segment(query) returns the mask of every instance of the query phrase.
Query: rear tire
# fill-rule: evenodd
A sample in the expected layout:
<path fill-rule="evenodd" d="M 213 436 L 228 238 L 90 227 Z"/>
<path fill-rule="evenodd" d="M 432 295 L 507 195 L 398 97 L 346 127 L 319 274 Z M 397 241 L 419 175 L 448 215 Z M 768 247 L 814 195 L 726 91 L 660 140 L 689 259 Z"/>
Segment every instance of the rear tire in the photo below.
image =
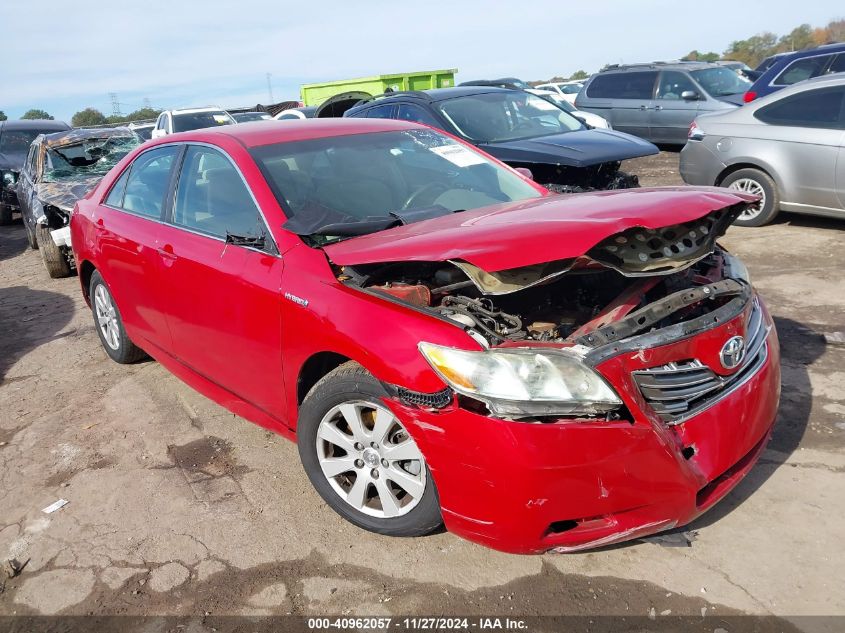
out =
<path fill-rule="evenodd" d="M 97 333 L 104 349 L 110 358 L 119 364 L 131 364 L 143 359 L 148 355 L 133 343 L 126 334 L 123 324 L 122 319 L 108 287 L 98 271 L 94 271 L 91 277 L 89 289 L 89 295 Z"/>
<path fill-rule="evenodd" d="M 43 260 L 46 269 L 51 278 L 60 278 L 69 276 L 72 272 L 66 256 L 62 250 L 53 240 L 49 228 L 40 224 L 36 224 L 35 229 L 35 238 Z"/>
<path fill-rule="evenodd" d="M 750 227 L 757 227 L 765 225 L 773 221 L 779 212 L 779 196 L 775 182 L 763 171 L 752 168 L 744 168 L 730 174 L 721 182 L 721 186 L 745 193 L 751 193 L 761 196 L 761 202 L 745 211 L 734 221 L 735 225 Z"/>
<path fill-rule="evenodd" d="M 442 521 L 436 488 L 423 456 L 399 419 L 394 416 L 382 401 L 387 394 L 379 381 L 357 363 L 347 362 L 326 375 L 310 390 L 301 407 L 297 429 L 297 441 L 302 464 L 315 489 L 331 508 L 345 519 L 366 530 L 390 536 L 421 536 L 439 530 Z"/>

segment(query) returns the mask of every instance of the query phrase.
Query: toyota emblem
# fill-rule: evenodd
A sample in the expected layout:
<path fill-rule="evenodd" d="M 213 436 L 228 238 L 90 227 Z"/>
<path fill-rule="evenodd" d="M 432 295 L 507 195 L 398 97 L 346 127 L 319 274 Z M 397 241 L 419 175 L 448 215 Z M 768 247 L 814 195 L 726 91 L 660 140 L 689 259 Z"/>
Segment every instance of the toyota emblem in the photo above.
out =
<path fill-rule="evenodd" d="M 746 350 L 745 342 L 743 336 L 735 336 L 726 341 L 720 352 L 720 360 L 722 365 L 727 369 L 733 369 L 740 365 L 745 356 Z"/>

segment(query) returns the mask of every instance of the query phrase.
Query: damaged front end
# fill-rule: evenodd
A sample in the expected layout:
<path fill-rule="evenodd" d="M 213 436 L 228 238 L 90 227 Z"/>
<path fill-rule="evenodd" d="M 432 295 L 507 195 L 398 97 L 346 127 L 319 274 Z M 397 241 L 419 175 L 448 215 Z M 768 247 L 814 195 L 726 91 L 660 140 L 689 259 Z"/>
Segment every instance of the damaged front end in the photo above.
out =
<path fill-rule="evenodd" d="M 561 418 L 616 420 L 631 418 L 616 391 L 594 367 L 641 335 L 663 333 L 648 343 L 654 346 L 691 335 L 741 313 L 751 300 L 752 293 L 744 266 L 715 243 L 748 203 L 740 202 L 710 212 L 687 222 L 655 228 L 631 226 L 601 240 L 579 256 L 491 272 L 465 260 L 384 262 L 337 267 L 338 279 L 343 283 L 420 310 L 460 327 L 480 346 L 478 351 L 459 350 L 422 342 L 419 349 L 434 370 L 467 407 L 496 417 L 542 421 Z M 443 407 L 451 400 L 440 398 Z"/>

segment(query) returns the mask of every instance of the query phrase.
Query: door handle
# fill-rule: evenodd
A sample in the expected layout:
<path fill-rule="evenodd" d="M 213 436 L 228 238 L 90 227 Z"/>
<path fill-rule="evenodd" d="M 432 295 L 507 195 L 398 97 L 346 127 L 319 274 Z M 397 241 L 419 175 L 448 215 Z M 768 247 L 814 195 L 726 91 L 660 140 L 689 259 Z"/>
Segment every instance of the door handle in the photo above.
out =
<path fill-rule="evenodd" d="M 645 105 L 641 105 L 640 108 L 642 111 L 650 109 L 649 106 Z"/>
<path fill-rule="evenodd" d="M 663 106 L 659 105 L 657 105 L 653 108 L 656 110 L 662 110 L 663 108 Z"/>
<path fill-rule="evenodd" d="M 174 252 L 171 244 L 166 244 L 156 250 L 162 258 L 169 260 L 173 260 L 178 259 Z"/>

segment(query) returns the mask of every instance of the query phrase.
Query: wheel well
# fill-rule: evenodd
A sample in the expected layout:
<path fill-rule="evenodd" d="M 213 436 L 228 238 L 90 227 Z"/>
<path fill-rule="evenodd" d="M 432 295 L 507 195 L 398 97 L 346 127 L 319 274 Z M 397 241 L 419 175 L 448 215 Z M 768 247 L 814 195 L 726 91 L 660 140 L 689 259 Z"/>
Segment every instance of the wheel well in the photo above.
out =
<path fill-rule="evenodd" d="M 310 357 L 303 365 L 299 373 L 297 384 L 297 403 L 301 404 L 308 393 L 315 384 L 324 376 L 337 367 L 351 360 L 343 355 L 331 352 L 320 352 Z"/>
<path fill-rule="evenodd" d="M 770 178 L 775 181 L 771 174 L 765 169 L 756 164 L 746 163 L 741 163 L 727 166 L 718 176 L 715 183 L 715 186 L 721 186 L 721 183 L 731 174 L 742 169 L 754 169 L 763 172 Z"/>
<path fill-rule="evenodd" d="M 84 296 L 90 303 L 89 290 L 91 277 L 96 269 L 90 261 L 85 260 L 82 263 L 79 270 L 80 280 Z"/>

